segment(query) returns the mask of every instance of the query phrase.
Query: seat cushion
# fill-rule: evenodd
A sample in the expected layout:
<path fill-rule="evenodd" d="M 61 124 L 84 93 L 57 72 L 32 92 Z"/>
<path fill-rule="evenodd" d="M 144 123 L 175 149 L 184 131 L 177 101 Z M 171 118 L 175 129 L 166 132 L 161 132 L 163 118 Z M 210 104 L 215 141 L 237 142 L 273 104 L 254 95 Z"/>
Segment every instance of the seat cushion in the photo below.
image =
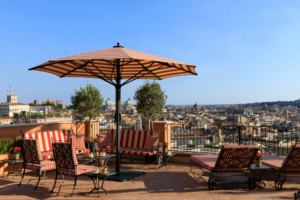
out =
<path fill-rule="evenodd" d="M 151 151 L 147 151 L 143 149 L 131 148 L 124 148 L 120 147 L 120 154 L 124 154 L 139 155 L 152 155 L 156 153 L 156 151 L 155 151 L 152 153 Z M 111 148 L 109 153 L 116 153 L 116 148 L 114 147 L 115 148 Z M 106 148 L 100 148 L 99 151 L 106 151 Z"/>
<path fill-rule="evenodd" d="M 75 149 L 83 149 L 87 148 L 85 146 L 84 138 L 86 137 L 83 135 L 70 135 L 70 139 L 72 140 L 73 145 Z"/>
<path fill-rule="evenodd" d="M 41 157 L 42 155 L 43 160 L 51 159 L 54 158 L 53 151 L 43 151 L 45 152 L 41 152 Z"/>
<path fill-rule="evenodd" d="M 56 166 L 54 161 L 45 160 L 44 162 L 43 160 L 42 171 L 47 170 L 56 169 Z M 40 167 L 42 167 L 38 164 L 34 164 L 26 163 L 25 166 L 26 169 L 32 169 L 30 170 L 40 171 Z"/>
<path fill-rule="evenodd" d="M 75 170 L 68 169 L 68 170 L 64 169 L 60 169 L 57 171 L 61 174 L 70 175 L 76 176 L 75 175 L 81 175 L 81 174 L 93 171 L 94 168 L 96 168 L 95 166 L 83 165 L 78 165 L 77 168 L 77 173 L 75 174 Z"/>
<path fill-rule="evenodd" d="M 158 137 L 148 136 L 146 140 L 146 142 L 144 148 L 145 151 L 152 151 L 153 147 L 155 147 L 157 144 L 159 139 Z"/>
<path fill-rule="evenodd" d="M 279 171 L 282 167 L 282 163 L 283 165 L 284 158 L 278 156 L 270 155 L 266 155 L 263 157 L 262 164 L 268 165 L 266 166 L 272 167 L 274 170 Z"/>
<path fill-rule="evenodd" d="M 210 171 L 212 171 L 215 166 L 216 160 L 217 162 L 218 155 L 191 155 L 190 159 L 194 161 L 203 167 L 209 170 Z"/>

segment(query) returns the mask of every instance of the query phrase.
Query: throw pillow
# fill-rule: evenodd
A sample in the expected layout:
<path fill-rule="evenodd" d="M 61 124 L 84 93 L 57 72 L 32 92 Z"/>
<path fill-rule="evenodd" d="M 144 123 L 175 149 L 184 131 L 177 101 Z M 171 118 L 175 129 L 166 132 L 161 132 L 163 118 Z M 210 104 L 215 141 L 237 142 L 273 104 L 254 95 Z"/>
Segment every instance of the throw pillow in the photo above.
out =
<path fill-rule="evenodd" d="M 148 136 L 146 140 L 145 147 L 144 145 L 144 150 L 149 151 L 153 150 L 152 149 L 152 147 L 156 146 L 158 142 L 159 138 L 158 137 Z"/>
<path fill-rule="evenodd" d="M 112 142 L 112 138 L 113 140 L 112 134 L 97 134 L 98 146 L 100 148 L 107 148 L 105 147 L 109 146 L 111 147 L 113 143 Z"/>
<path fill-rule="evenodd" d="M 73 144 L 74 149 L 86 149 L 84 140 L 85 136 L 83 135 L 71 135 L 70 138 Z"/>

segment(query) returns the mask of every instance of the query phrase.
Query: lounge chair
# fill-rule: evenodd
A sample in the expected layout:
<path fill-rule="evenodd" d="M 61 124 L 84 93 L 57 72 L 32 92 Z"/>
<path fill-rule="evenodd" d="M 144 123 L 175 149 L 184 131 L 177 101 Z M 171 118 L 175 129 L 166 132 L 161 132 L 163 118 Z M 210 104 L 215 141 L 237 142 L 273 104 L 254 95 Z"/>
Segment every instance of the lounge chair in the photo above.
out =
<path fill-rule="evenodd" d="M 219 173 L 237 172 L 245 172 L 249 169 L 259 148 L 254 145 L 223 145 L 219 154 L 220 155 L 191 155 L 190 159 L 191 169 L 192 173 L 192 169 L 193 163 L 200 167 L 201 170 L 205 169 L 210 172 L 210 177 L 208 182 L 208 186 L 209 190 L 213 189 L 217 182 L 217 178 Z M 255 186 L 255 182 L 254 178 L 251 178 L 249 173 L 248 181 L 247 181 L 249 189 L 253 189 Z"/>
<path fill-rule="evenodd" d="M 289 173 L 300 172 L 300 144 L 296 144 L 291 146 L 285 158 L 277 156 L 271 155 L 267 155 L 263 157 L 262 163 L 272 168 L 277 176 L 277 178 L 275 178 L 275 187 L 277 190 L 281 190 L 284 183 L 285 183 L 287 175 L 285 174 Z M 282 181 L 281 176 L 283 172 L 284 176 Z M 294 176 L 296 175 L 291 175 Z"/>

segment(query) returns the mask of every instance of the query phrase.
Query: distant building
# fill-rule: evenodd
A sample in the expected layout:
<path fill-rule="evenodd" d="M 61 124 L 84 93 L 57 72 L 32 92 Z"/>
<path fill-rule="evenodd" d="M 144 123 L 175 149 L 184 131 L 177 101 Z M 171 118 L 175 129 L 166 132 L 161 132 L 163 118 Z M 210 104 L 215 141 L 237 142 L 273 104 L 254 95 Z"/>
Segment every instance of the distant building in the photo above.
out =
<path fill-rule="evenodd" d="M 193 111 L 198 111 L 200 108 L 200 106 L 198 106 L 197 101 L 192 108 Z"/>
<path fill-rule="evenodd" d="M 58 105 L 62 105 L 62 100 L 56 100 L 56 107 Z"/>
<path fill-rule="evenodd" d="M 131 99 L 130 98 L 125 102 L 121 102 L 121 110 L 131 110 L 135 107 L 133 107 L 133 103 Z M 108 97 L 108 99 L 105 103 L 105 110 L 115 110 L 115 102 L 111 101 Z"/>
<path fill-rule="evenodd" d="M 53 107 L 51 106 L 30 106 L 30 112 L 33 113 L 47 114 L 51 111 L 53 111 Z"/>
<path fill-rule="evenodd" d="M 12 94 L 11 90 L 7 96 L 7 102 L 5 103 L 0 104 L 0 114 L 4 116 L 13 117 L 14 112 L 15 113 L 20 114 L 20 113 L 25 111 L 27 114 L 30 110 L 30 106 L 28 104 L 18 103 L 17 98 L 17 96 Z"/>
<path fill-rule="evenodd" d="M 34 100 L 34 105 L 39 105 L 39 101 L 38 100 Z"/>
<path fill-rule="evenodd" d="M 46 101 L 42 101 L 43 106 L 44 105 L 47 105 L 54 104 L 54 106 L 56 102 L 53 100 L 51 100 L 47 99 Z"/>

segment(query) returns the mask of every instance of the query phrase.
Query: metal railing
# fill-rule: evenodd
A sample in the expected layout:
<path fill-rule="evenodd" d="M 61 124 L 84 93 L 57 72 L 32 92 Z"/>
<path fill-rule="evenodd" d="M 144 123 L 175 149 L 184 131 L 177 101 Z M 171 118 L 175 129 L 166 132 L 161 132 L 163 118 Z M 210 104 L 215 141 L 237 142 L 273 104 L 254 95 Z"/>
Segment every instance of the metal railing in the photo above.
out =
<path fill-rule="evenodd" d="M 222 145 L 255 145 L 260 148 L 259 150 L 265 155 L 272 155 L 285 156 L 292 144 L 300 143 L 300 127 L 256 126 L 187 126 L 183 124 L 166 124 L 171 127 L 165 131 L 171 130 L 171 144 L 169 144 L 172 151 L 181 152 L 217 154 L 220 152 Z M 140 124 L 121 122 L 121 129 L 140 130 L 144 129 L 144 127 L 150 124 Z M 116 123 L 106 123 L 100 122 L 100 133 L 107 133 L 107 129 L 116 129 Z"/>
<path fill-rule="evenodd" d="M 286 127 L 264 126 L 212 126 L 198 127 L 194 126 L 188 127 L 173 125 L 171 129 L 172 130 L 171 139 L 171 149 L 175 151 L 182 152 L 201 153 L 218 154 L 222 145 L 255 145 L 260 148 L 259 150 L 265 155 L 272 155 L 285 156 L 287 153 L 289 148 L 294 144 L 300 143 L 298 139 L 300 132 L 300 127 Z"/>

